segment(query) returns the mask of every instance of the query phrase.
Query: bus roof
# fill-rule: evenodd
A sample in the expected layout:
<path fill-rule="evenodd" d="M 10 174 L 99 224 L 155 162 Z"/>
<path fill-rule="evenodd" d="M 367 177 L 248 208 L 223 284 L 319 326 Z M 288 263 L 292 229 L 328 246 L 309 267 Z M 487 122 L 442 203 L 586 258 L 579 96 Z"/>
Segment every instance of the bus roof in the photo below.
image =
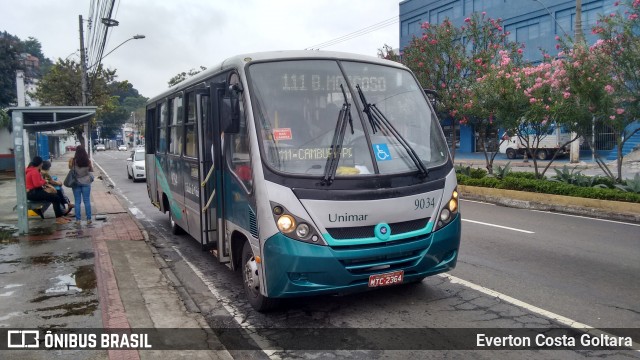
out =
<path fill-rule="evenodd" d="M 366 55 L 342 52 L 313 50 L 285 50 L 281 51 L 275 51 L 241 54 L 228 58 L 222 62 L 201 72 L 194 76 L 181 82 L 149 100 L 147 104 L 153 103 L 174 93 L 201 82 L 219 72 L 232 68 L 242 68 L 249 63 L 254 62 L 277 60 L 312 59 L 354 60 L 379 64 L 407 69 L 405 66 L 397 62 Z"/>

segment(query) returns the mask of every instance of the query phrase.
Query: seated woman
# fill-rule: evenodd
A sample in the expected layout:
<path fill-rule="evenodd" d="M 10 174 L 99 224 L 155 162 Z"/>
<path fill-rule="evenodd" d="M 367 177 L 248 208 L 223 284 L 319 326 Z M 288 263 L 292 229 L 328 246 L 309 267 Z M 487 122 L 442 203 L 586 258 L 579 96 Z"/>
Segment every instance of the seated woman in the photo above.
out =
<path fill-rule="evenodd" d="M 57 177 L 49 175 L 49 171 L 51 167 L 51 162 L 47 161 L 43 161 L 41 172 L 42 177 L 46 180 L 49 185 L 53 186 L 57 193 L 61 201 L 62 207 L 68 207 L 64 214 L 65 216 L 69 214 L 74 207 L 74 205 L 70 203 L 69 199 L 64 195 L 64 191 L 62 187 L 62 182 L 58 181 Z"/>
<path fill-rule="evenodd" d="M 62 202 L 56 193 L 49 193 L 45 191 L 45 187 L 51 187 L 42 176 L 40 172 L 43 162 L 42 158 L 36 155 L 25 171 L 25 175 L 27 195 L 27 199 L 31 201 L 47 201 L 52 203 L 56 218 L 56 223 L 61 224 L 65 224 L 71 221 L 64 218 L 64 214 L 62 208 Z"/>

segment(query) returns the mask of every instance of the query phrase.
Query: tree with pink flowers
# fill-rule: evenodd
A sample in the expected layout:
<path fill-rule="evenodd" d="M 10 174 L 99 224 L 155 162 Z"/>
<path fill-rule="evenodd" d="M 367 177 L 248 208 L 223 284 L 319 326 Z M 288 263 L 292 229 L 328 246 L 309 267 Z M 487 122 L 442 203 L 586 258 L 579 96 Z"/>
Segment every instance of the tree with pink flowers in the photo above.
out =
<path fill-rule="evenodd" d="M 623 158 L 622 148 L 626 140 L 640 130 L 638 122 L 640 118 L 640 0 L 628 0 L 624 2 L 616 2 L 617 11 L 607 15 L 601 16 L 596 26 L 592 28 L 592 33 L 598 35 L 599 39 L 590 51 L 601 53 L 603 62 L 607 67 L 599 71 L 608 71 L 607 83 L 598 85 L 609 100 L 593 111 L 599 120 L 603 121 L 613 129 L 617 139 L 617 180 L 621 180 L 622 162 Z"/>
<path fill-rule="evenodd" d="M 492 66 L 492 71 L 478 79 L 478 96 L 482 101 L 485 111 L 492 111 L 505 129 L 509 129 L 509 135 L 517 137 L 533 160 L 534 170 L 538 177 L 543 176 L 548 167 L 540 171 L 534 150 L 539 148 L 541 142 L 555 127 L 562 126 L 572 127 L 568 122 L 569 118 L 561 115 L 562 110 L 573 95 L 566 81 L 562 60 L 548 60 L 538 65 L 518 66 L 512 62 L 507 52 L 502 51 L 500 63 Z M 552 161 L 557 156 L 557 152 L 552 156 Z M 567 146 L 570 142 L 562 145 Z M 571 140 L 576 141 L 577 137 Z"/>
<path fill-rule="evenodd" d="M 516 66 L 522 64 L 522 45 L 507 40 L 509 33 L 504 31 L 501 18 L 497 20 L 487 17 L 485 12 L 474 14 L 465 20 L 466 26 L 463 26 L 465 48 L 467 49 L 467 62 L 466 82 L 464 90 L 464 102 L 460 111 L 462 118 L 460 123 L 472 125 L 477 135 L 476 139 L 484 154 L 487 171 L 491 174 L 493 173 L 493 162 L 498 152 L 499 145 L 497 137 L 492 148 L 486 142 L 492 130 L 497 130 L 500 126 L 501 119 L 497 118 L 492 104 L 495 99 L 494 90 L 482 84 L 481 80 L 494 72 L 496 68 L 507 62 L 512 66 Z"/>
<path fill-rule="evenodd" d="M 465 24 L 456 28 L 448 19 L 437 25 L 426 23 L 422 24 L 423 33 L 422 37 L 415 37 L 403 51 L 402 61 L 415 73 L 423 87 L 436 90 L 439 94 L 436 110 L 441 118 L 451 120 L 453 129 L 452 145 L 456 143 L 455 130 L 456 123 L 465 124 L 472 123 L 478 133 L 478 140 L 484 152 L 488 171 L 492 173 L 492 165 L 495 153 L 489 155 L 485 139 L 489 129 L 498 125 L 490 112 L 485 112 L 483 107 L 478 103 L 478 98 L 475 94 L 476 79 L 485 75 L 491 71 L 491 66 L 499 61 L 499 51 L 507 51 L 514 58 L 518 58 L 519 45 L 507 41 L 502 25 L 501 19 L 494 19 L 487 17 L 486 13 L 475 13 L 465 20 Z M 455 157 L 455 146 L 452 153 Z"/>
<path fill-rule="evenodd" d="M 441 119 L 449 118 L 452 122 L 453 132 L 452 144 L 456 144 L 455 133 L 456 121 L 460 119 L 457 115 L 461 104 L 461 96 L 464 85 L 463 69 L 466 65 L 465 49 L 461 41 L 463 34 L 462 29 L 454 25 L 446 18 L 442 23 L 435 25 L 426 22 L 422 24 L 423 37 L 414 37 L 408 46 L 403 49 L 402 62 L 414 72 L 423 88 L 436 90 L 439 95 L 436 107 L 438 114 Z M 452 153 L 455 158 L 455 146 L 452 146 Z"/>

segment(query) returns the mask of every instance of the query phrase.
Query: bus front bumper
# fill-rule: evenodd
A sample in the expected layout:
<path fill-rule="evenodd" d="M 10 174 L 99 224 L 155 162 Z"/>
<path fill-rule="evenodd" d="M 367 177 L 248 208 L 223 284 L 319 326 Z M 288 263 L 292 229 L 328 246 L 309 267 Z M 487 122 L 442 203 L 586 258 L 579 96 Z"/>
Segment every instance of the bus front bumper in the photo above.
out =
<path fill-rule="evenodd" d="M 461 225 L 459 213 L 452 222 L 439 230 L 426 235 L 384 244 L 373 244 L 354 246 L 335 247 L 314 245 L 288 238 L 281 234 L 277 234 L 266 240 L 262 258 L 266 275 L 267 296 L 275 298 L 304 296 L 322 294 L 341 294 L 369 290 L 369 279 L 371 275 L 381 274 L 403 270 L 404 283 L 420 280 L 425 277 L 448 271 L 455 267 L 460 243 Z"/>

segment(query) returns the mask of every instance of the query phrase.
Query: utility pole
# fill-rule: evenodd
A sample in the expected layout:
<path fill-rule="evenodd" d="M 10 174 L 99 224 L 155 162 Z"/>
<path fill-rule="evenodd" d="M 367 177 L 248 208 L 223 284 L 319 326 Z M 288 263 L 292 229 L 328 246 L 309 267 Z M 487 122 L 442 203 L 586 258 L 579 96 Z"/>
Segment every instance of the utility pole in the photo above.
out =
<path fill-rule="evenodd" d="M 18 107 L 26 107 L 25 86 L 25 75 L 23 70 L 16 70 L 16 79 L 17 99 Z M 23 159 L 26 167 L 30 161 L 31 157 L 29 146 L 29 137 L 27 131 L 21 131 L 20 135 L 23 139 L 24 148 L 24 154 Z M 16 159 L 18 158 L 16 154 Z"/>
<path fill-rule="evenodd" d="M 575 27 L 575 41 L 574 48 L 578 46 L 584 46 L 585 41 L 583 32 L 582 28 L 581 11 L 581 0 L 576 0 L 576 15 L 574 27 Z M 579 163 L 580 140 L 576 140 L 571 143 L 570 156 L 570 163 Z M 576 137 L 577 133 L 573 132 L 571 135 L 572 139 Z"/>
<path fill-rule="evenodd" d="M 80 41 L 81 73 L 81 84 L 82 106 L 88 106 L 87 92 L 88 93 L 86 58 L 86 53 L 84 45 L 83 22 L 82 15 L 79 15 L 79 27 Z M 87 122 L 84 126 L 85 141 L 84 144 L 85 149 L 91 157 L 91 146 L 89 146 L 89 139 L 90 135 L 89 128 L 89 123 Z"/>

